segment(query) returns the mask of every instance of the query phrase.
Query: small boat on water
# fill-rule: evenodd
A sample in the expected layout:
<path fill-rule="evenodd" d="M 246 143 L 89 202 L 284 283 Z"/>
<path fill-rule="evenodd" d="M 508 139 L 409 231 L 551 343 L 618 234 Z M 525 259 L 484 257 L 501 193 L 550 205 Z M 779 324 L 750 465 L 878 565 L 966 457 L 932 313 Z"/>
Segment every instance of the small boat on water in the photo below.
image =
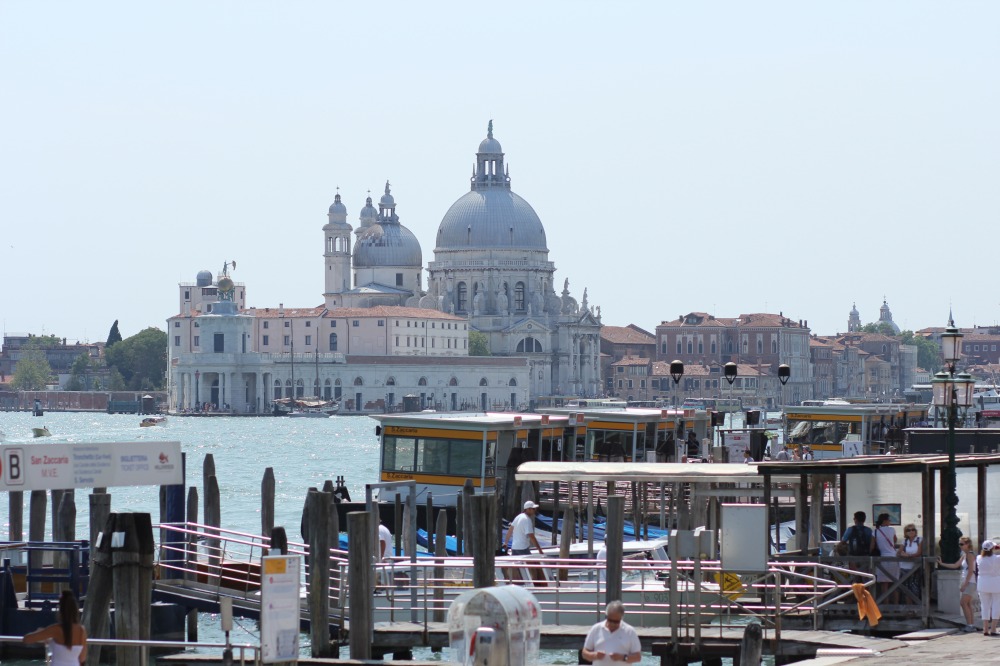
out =
<path fill-rule="evenodd" d="M 278 416 L 284 416 L 304 418 L 325 418 L 333 415 L 338 412 L 340 405 L 337 400 L 327 400 L 317 397 L 311 398 L 281 398 L 273 400 L 273 415 Z"/>
<path fill-rule="evenodd" d="M 163 416 L 155 416 L 153 417 L 149 417 L 143 418 L 140 423 L 140 427 L 150 427 L 165 424 L 167 418 Z"/>
<path fill-rule="evenodd" d="M 303 409 L 301 410 L 294 410 L 286 414 L 290 418 L 330 418 L 331 414 L 320 409 Z"/>
<path fill-rule="evenodd" d="M 32 429 L 33 435 L 35 438 L 52 436 L 46 425 L 41 427 L 33 427 Z"/>

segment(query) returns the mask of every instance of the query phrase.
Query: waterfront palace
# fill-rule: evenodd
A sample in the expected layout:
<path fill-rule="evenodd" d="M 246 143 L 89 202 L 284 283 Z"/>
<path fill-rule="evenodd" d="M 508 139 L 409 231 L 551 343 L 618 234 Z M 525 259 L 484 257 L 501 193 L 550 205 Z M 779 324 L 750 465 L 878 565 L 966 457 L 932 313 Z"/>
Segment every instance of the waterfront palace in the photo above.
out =
<path fill-rule="evenodd" d="M 511 190 L 511 179 L 499 141 L 493 137 L 491 120 L 486 138 L 479 144 L 470 189 L 447 210 L 440 223 L 424 290 L 421 248 L 413 233 L 400 222 L 388 182 L 376 209 L 370 196 L 359 214 L 357 229 L 347 222 L 348 210 L 337 193 L 323 229 L 324 294 L 321 306 L 246 308 L 246 285 L 232 281 L 228 262 L 218 274 L 202 270 L 194 283 L 179 284 L 179 313 L 167 320 L 169 343 L 168 387 L 171 410 L 194 409 L 207 402 L 242 413 L 267 411 L 273 399 L 291 397 L 339 399 L 342 411 L 380 411 L 401 405 L 403 396 L 415 396 L 421 408 L 456 409 L 527 408 L 533 398 L 544 395 L 595 396 L 602 391 L 600 360 L 600 309 L 589 305 L 585 289 L 580 302 L 571 296 L 567 279 L 557 295 L 543 224 L 530 205 Z M 469 356 L 469 331 L 484 333 L 491 356 Z"/>

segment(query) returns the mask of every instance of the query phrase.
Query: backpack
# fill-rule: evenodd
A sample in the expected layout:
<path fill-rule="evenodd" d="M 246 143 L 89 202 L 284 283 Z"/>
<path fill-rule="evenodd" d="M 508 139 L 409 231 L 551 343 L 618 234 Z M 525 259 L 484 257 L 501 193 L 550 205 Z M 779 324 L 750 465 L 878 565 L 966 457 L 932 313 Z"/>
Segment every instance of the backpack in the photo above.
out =
<path fill-rule="evenodd" d="M 863 525 L 859 530 L 857 525 L 852 525 L 845 534 L 844 540 L 848 546 L 848 555 L 853 556 L 868 556 L 875 552 L 871 548 L 873 533 L 869 527 Z"/>

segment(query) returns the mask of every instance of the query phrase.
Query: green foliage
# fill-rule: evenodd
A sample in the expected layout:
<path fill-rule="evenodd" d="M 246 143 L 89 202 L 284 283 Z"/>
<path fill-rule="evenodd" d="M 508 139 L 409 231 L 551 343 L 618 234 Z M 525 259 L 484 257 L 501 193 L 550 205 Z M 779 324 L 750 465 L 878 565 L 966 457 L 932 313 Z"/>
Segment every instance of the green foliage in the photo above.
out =
<path fill-rule="evenodd" d="M 30 345 L 31 343 L 37 348 L 47 348 L 61 346 L 63 341 L 58 337 L 54 335 L 43 335 L 41 336 L 32 336 Z"/>
<path fill-rule="evenodd" d="M 117 368 L 112 367 L 110 373 L 108 389 L 112 391 L 120 391 L 125 390 L 126 386 L 124 378 Z"/>
<path fill-rule="evenodd" d="M 11 383 L 11 387 L 16 390 L 44 390 L 52 374 L 51 368 L 44 353 L 34 340 L 21 348 L 22 353 L 16 364 L 15 369 Z"/>
<path fill-rule="evenodd" d="M 116 318 L 109 332 L 105 347 L 106 350 L 111 348 L 115 344 L 123 340 L 118 327 L 118 321 Z"/>
<path fill-rule="evenodd" d="M 168 335 L 163 331 L 150 327 L 133 336 L 123 340 L 119 343 L 105 348 L 105 355 L 108 366 L 112 369 L 111 390 L 120 390 L 116 385 L 119 379 L 123 388 L 134 390 L 158 390 L 163 387 L 167 365 L 167 349 Z"/>
<path fill-rule="evenodd" d="M 861 332 L 866 333 L 876 333 L 892 337 L 896 336 L 895 330 L 893 328 L 888 322 L 883 322 L 873 322 L 866 324 L 861 327 Z"/>
<path fill-rule="evenodd" d="M 941 353 L 941 349 L 935 342 L 928 338 L 916 335 L 911 331 L 903 331 L 900 335 L 900 341 L 904 344 L 917 346 L 918 357 L 917 364 L 921 368 L 932 372 L 942 364 Z"/>
<path fill-rule="evenodd" d="M 469 330 L 469 356 L 490 356 L 489 341 L 487 335 L 481 331 Z"/>
<path fill-rule="evenodd" d="M 78 391 L 89 390 L 89 374 L 92 367 L 92 363 L 88 354 L 82 353 L 77 358 L 72 365 L 70 371 L 70 377 L 66 385 L 66 390 L 73 391 Z"/>

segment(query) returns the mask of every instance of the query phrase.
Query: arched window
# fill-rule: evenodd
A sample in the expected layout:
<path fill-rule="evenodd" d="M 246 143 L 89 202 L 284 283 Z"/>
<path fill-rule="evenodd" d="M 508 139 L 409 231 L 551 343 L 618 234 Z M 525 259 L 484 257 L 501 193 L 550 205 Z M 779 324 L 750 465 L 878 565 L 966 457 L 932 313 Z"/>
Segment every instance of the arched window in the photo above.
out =
<path fill-rule="evenodd" d="M 293 397 L 291 380 L 285 380 L 285 398 L 289 398 Z"/>
<path fill-rule="evenodd" d="M 332 388 L 330 379 L 326 379 L 324 382 L 323 393 L 323 398 L 329 401 L 332 397 Z"/>
<path fill-rule="evenodd" d="M 282 394 L 282 388 L 280 380 L 275 380 L 273 388 L 273 399 L 280 399 Z"/>
<path fill-rule="evenodd" d="M 732 353 L 733 351 L 733 341 L 729 339 L 727 346 L 728 348 L 727 353 Z"/>
<path fill-rule="evenodd" d="M 676 342 L 676 351 L 677 355 L 682 353 L 682 343 L 680 339 L 678 338 Z"/>
<path fill-rule="evenodd" d="M 418 386 L 426 386 L 427 384 L 427 379 L 424 377 L 420 377 L 418 381 Z"/>
<path fill-rule="evenodd" d="M 480 379 L 479 385 L 482 387 L 488 386 L 488 381 L 485 377 Z"/>
<path fill-rule="evenodd" d="M 467 290 L 467 286 L 465 282 L 459 282 L 457 286 L 457 299 L 456 312 L 465 312 L 467 309 L 467 299 L 468 295 Z"/>
<path fill-rule="evenodd" d="M 763 344 L 762 340 L 758 339 L 757 342 L 757 352 L 758 354 L 762 353 L 763 349 Z"/>
<path fill-rule="evenodd" d="M 354 379 L 354 385 L 357 386 L 363 386 L 363 381 L 362 377 L 358 376 Z"/>
<path fill-rule="evenodd" d="M 391 376 L 387 378 L 386 383 L 387 386 L 394 386 L 396 383 L 394 377 Z"/>
<path fill-rule="evenodd" d="M 508 385 L 512 387 L 516 387 L 517 386 L 517 382 L 516 378 L 511 378 L 508 383 Z"/>
<path fill-rule="evenodd" d="M 304 383 L 302 379 L 297 379 L 295 389 L 296 397 L 304 397 Z"/>
<path fill-rule="evenodd" d="M 748 353 L 748 342 L 747 340 L 743 340 L 742 345 L 742 350 L 744 354 Z"/>
<path fill-rule="evenodd" d="M 515 310 L 520 311 L 525 310 L 525 286 L 523 282 L 518 282 L 515 284 L 514 295 L 514 302 Z"/>
<path fill-rule="evenodd" d="M 329 350 L 334 352 L 338 350 L 338 340 L 337 333 L 330 333 L 329 338 Z"/>
<path fill-rule="evenodd" d="M 771 351 L 772 355 L 777 353 L 777 342 L 776 340 L 772 340 Z"/>
<path fill-rule="evenodd" d="M 693 351 L 693 344 L 691 340 L 687 340 L 687 353 L 692 355 Z"/>
<path fill-rule="evenodd" d="M 453 377 L 452 377 L 449 382 L 449 386 L 458 386 L 459 384 L 457 378 Z"/>
<path fill-rule="evenodd" d="M 713 340 L 711 343 L 711 354 L 716 354 L 716 342 Z"/>
<path fill-rule="evenodd" d="M 341 379 L 337 378 L 335 381 L 335 386 L 341 386 L 342 384 L 342 383 Z"/>
<path fill-rule="evenodd" d="M 540 353 L 543 351 L 541 343 L 533 337 L 526 337 L 517 344 L 516 351 L 519 353 Z"/>
<path fill-rule="evenodd" d="M 314 385 L 313 394 L 315 397 L 319 397 L 321 395 L 320 390 L 320 384 L 318 378 L 314 380 Z"/>

